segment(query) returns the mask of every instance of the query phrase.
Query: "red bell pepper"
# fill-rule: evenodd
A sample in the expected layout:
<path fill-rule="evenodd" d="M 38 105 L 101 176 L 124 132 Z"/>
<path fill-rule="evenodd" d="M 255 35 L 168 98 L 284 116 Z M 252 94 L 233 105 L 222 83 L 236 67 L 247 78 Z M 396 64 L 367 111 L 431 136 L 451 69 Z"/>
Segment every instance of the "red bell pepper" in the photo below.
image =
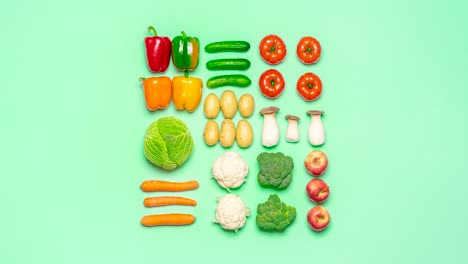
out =
<path fill-rule="evenodd" d="M 149 25 L 148 30 L 154 32 L 154 36 L 145 38 L 145 42 L 147 63 L 149 70 L 153 72 L 165 72 L 167 69 L 170 61 L 172 45 L 171 40 L 167 37 L 163 37 L 157 36 L 157 33 L 154 27 L 150 26 Z"/>

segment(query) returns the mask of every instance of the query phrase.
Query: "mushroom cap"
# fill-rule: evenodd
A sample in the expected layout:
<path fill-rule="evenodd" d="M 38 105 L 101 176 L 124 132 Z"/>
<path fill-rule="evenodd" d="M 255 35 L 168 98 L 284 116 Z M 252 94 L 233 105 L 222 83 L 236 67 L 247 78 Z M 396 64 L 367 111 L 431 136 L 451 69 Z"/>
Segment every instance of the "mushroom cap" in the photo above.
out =
<path fill-rule="evenodd" d="M 262 109 L 261 109 L 259 113 L 263 115 L 268 114 L 273 114 L 279 111 L 279 108 L 274 106 L 269 106 L 271 107 L 266 107 Z"/>
<path fill-rule="evenodd" d="M 311 110 L 307 111 L 307 114 L 312 115 L 320 115 L 324 113 L 324 111 L 320 110 Z"/>
<path fill-rule="evenodd" d="M 287 115 L 284 117 L 288 120 L 300 121 L 299 120 L 301 119 L 299 117 L 292 115 Z"/>

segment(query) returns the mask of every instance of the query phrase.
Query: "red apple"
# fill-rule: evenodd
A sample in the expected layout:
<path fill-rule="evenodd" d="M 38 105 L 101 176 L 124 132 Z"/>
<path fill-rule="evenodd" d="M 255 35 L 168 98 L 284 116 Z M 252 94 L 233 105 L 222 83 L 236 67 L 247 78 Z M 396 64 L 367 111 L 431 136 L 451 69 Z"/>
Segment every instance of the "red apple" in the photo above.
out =
<path fill-rule="evenodd" d="M 315 178 L 310 181 L 309 182 L 306 187 L 306 192 L 309 198 L 310 199 L 316 203 L 321 203 L 325 201 L 328 198 L 329 194 L 329 187 L 326 182 L 320 179 L 316 178 Z"/>
<path fill-rule="evenodd" d="M 319 150 L 314 150 L 308 154 L 304 162 L 304 164 L 308 173 L 314 176 L 318 176 L 322 175 L 325 171 L 328 165 L 328 159 L 325 153 Z"/>
<path fill-rule="evenodd" d="M 328 212 L 324 207 L 320 206 L 316 206 L 309 210 L 309 211 L 307 215 L 307 219 L 310 227 L 315 231 L 320 231 L 325 229 L 328 225 L 330 221 L 330 216 Z"/>

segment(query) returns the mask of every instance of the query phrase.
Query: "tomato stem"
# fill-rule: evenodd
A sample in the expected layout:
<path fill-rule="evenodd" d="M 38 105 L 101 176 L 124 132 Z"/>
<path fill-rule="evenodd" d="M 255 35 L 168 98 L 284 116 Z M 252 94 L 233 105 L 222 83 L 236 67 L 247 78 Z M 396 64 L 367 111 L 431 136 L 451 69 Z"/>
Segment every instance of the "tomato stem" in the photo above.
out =
<path fill-rule="evenodd" d="M 270 49 L 270 52 L 275 52 L 276 48 L 274 44 Z"/>
<path fill-rule="evenodd" d="M 143 77 L 140 77 L 139 80 L 141 82 L 145 81 L 147 79 Z"/>

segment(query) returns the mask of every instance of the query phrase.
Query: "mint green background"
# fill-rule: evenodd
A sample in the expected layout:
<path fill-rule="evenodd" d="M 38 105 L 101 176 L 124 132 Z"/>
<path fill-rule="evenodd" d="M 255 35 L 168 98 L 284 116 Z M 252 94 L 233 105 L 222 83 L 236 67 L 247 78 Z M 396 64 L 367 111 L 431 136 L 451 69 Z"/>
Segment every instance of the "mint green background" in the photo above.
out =
<path fill-rule="evenodd" d="M 317 263 L 468 263 L 467 157 L 468 41 L 466 30 L 468 22 L 466 1 L 358 1 L 234 1 L 227 5 L 219 1 L 98 1 L 1 1 L 0 19 L 3 26 L 1 46 L 2 163 L 1 167 L 2 239 L 0 263 L 287 263 L 291 261 Z M 245 39 L 252 44 L 251 50 L 242 56 L 252 61 L 252 67 L 246 73 L 254 81 L 250 88 L 235 90 L 238 95 L 248 92 L 256 96 L 257 109 L 274 104 L 280 107 L 279 121 L 283 138 L 286 126 L 284 115 L 295 114 L 301 117 L 300 129 L 303 137 L 299 144 L 288 144 L 283 139 L 273 151 L 282 151 L 295 159 L 294 179 L 288 189 L 278 192 L 261 188 L 254 179 L 257 172 L 256 155 L 265 150 L 260 144 L 261 117 L 257 114 L 250 118 L 256 136 L 253 146 L 246 150 L 232 149 L 241 153 L 251 167 L 247 182 L 236 192 L 253 209 L 271 193 L 278 193 L 284 201 L 297 207 L 298 218 L 283 234 L 271 234 L 258 231 L 253 214 L 239 233 L 229 233 L 212 223 L 217 196 L 226 194 L 210 176 L 210 167 L 214 159 L 225 151 L 219 145 L 210 149 L 203 144 L 202 131 L 206 120 L 201 109 L 192 114 L 175 111 L 173 105 L 164 111 L 149 113 L 145 108 L 138 77 L 150 75 L 145 65 L 143 43 L 147 25 L 154 25 L 162 35 L 173 37 L 183 30 L 200 39 L 203 47 L 211 41 Z M 304 187 L 310 177 L 305 172 L 301 161 L 312 148 L 305 139 L 309 119 L 304 113 L 310 109 L 323 109 L 327 141 L 321 149 L 329 155 L 330 166 L 323 178 L 331 187 L 330 199 L 325 203 L 333 220 L 326 232 L 316 233 L 308 229 L 305 214 L 314 205 L 305 198 Z M 142 152 L 145 129 L 154 119 L 174 114 L 186 122 L 196 140 L 193 155 L 183 167 L 170 173 L 161 172 L 146 161 Z M 271 32 L 280 35 L 288 47 L 287 59 L 275 68 L 282 72 L 287 83 L 284 95 L 273 101 L 263 98 L 258 90 L 258 76 L 270 67 L 261 61 L 257 49 L 260 39 Z M 145 195 L 138 186 L 145 179 L 185 180 L 196 179 L 202 184 L 198 190 L 182 194 L 199 200 L 196 208 L 171 207 L 147 209 L 141 204 Z M 143 228 L 138 222 L 143 215 L 164 212 L 188 212 L 197 216 L 196 224 L 186 227 Z M 323 96 L 316 102 L 306 103 L 295 93 L 295 82 L 306 70 L 318 73 L 324 84 Z M 304 66 L 295 57 L 295 46 L 299 37 L 312 34 L 322 42 L 323 54 L 318 65 Z M 236 56 L 232 54 L 211 55 L 202 52 L 200 66 L 192 75 L 206 80 L 215 74 L 205 69 L 207 59 Z M 171 64 L 168 76 L 178 75 Z"/>

